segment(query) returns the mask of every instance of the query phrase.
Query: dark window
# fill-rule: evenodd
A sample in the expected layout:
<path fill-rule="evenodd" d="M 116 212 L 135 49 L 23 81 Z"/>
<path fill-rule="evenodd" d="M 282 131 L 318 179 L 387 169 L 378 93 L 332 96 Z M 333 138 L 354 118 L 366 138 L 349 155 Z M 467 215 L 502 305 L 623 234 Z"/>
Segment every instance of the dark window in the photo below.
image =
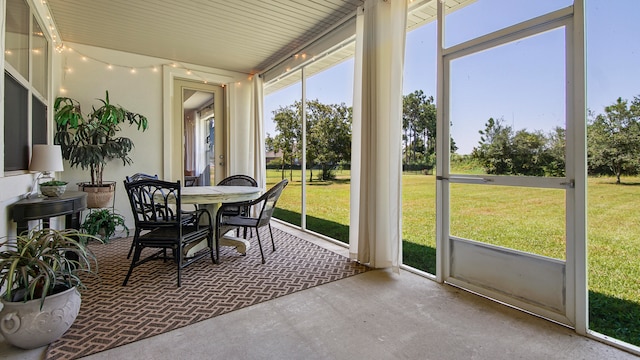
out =
<path fill-rule="evenodd" d="M 39 100 L 36 96 L 32 96 L 32 144 L 47 144 L 47 106 Z"/>
<path fill-rule="evenodd" d="M 4 98 L 5 104 L 4 109 L 5 113 L 4 130 L 4 148 L 5 158 L 4 170 L 7 171 L 28 169 L 29 159 L 28 126 L 28 90 L 5 71 L 5 91 Z"/>

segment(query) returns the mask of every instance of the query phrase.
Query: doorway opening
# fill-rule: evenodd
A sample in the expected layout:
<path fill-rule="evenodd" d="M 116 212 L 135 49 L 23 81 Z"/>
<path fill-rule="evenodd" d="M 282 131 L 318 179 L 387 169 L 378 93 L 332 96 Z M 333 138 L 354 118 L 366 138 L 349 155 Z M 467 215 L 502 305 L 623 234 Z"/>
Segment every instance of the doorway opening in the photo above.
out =
<path fill-rule="evenodd" d="M 222 86 L 176 78 L 173 85 L 172 110 L 172 121 L 170 133 L 171 145 L 167 155 L 170 159 L 169 171 L 171 179 L 181 179 L 185 186 L 204 185 L 215 184 L 226 175 L 225 161 L 226 155 L 226 121 L 224 113 L 224 90 Z"/>
<path fill-rule="evenodd" d="M 183 113 L 184 155 L 183 159 L 184 177 L 185 186 L 210 185 L 214 179 L 215 173 L 215 109 L 214 95 L 212 92 L 183 88 Z"/>

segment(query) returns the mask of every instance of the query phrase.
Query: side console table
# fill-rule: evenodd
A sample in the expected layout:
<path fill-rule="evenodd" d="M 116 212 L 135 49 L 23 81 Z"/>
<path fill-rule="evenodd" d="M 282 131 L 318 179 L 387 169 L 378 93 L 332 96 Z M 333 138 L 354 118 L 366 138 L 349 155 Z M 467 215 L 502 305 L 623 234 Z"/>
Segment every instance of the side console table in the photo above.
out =
<path fill-rule="evenodd" d="M 59 197 L 29 198 L 23 199 L 13 204 L 12 211 L 12 215 L 13 221 L 17 223 L 17 234 L 20 234 L 28 229 L 28 221 L 33 220 L 43 220 L 43 228 L 49 228 L 49 218 L 65 215 L 65 228 L 80 229 L 81 213 L 87 206 L 87 193 L 80 191 L 67 191 Z"/>

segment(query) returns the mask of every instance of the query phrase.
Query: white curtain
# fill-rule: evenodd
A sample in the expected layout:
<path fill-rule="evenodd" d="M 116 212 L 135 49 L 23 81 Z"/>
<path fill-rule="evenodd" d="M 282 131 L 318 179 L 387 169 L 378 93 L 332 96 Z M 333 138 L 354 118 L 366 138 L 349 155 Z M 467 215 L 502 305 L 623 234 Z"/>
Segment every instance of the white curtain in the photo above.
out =
<path fill-rule="evenodd" d="M 196 167 L 196 162 L 195 155 L 196 151 L 195 120 L 194 121 L 195 111 L 190 111 L 184 114 L 185 119 L 184 120 L 185 151 L 185 160 L 184 169 L 193 171 L 197 170 Z"/>
<path fill-rule="evenodd" d="M 401 175 L 402 83 L 406 26 L 407 0 L 366 0 L 363 7 L 359 9 L 356 24 L 356 54 L 355 61 L 351 188 L 350 239 L 350 258 L 375 268 L 393 267 L 396 272 L 401 262 Z"/>
<path fill-rule="evenodd" d="M 228 149 L 229 175 L 244 174 L 254 177 L 260 186 L 265 187 L 266 183 L 265 150 L 265 138 L 263 120 L 263 80 L 258 76 L 253 76 L 251 80 L 236 82 L 228 86 L 230 100 L 229 139 Z"/>
<path fill-rule="evenodd" d="M 266 162 L 265 157 L 266 153 L 265 144 L 265 138 L 263 112 L 263 92 L 264 82 L 262 77 L 256 75 L 253 78 L 252 86 L 251 117 L 253 135 L 253 147 L 252 152 L 254 157 L 253 166 L 253 177 L 261 188 L 266 188 Z"/>

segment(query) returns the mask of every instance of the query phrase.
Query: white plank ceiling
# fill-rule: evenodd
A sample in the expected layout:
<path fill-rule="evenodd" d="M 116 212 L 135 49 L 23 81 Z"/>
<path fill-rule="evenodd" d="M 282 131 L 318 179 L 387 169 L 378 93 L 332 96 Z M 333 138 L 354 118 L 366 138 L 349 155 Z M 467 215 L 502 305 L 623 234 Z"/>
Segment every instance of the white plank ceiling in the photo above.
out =
<path fill-rule="evenodd" d="M 355 13 L 362 0 L 138 0 L 48 0 L 47 2 L 58 31 L 63 42 L 72 42 L 188 63 L 247 73 L 255 73 L 265 70 L 268 66 L 289 55 L 324 32 L 334 24 Z"/>
<path fill-rule="evenodd" d="M 437 16 L 437 5 L 436 0 L 410 0 L 407 17 L 407 32 L 436 20 Z M 309 77 L 330 67 L 352 58 L 355 53 L 355 35 L 352 43 L 347 43 L 329 55 L 311 62 L 305 68 L 305 75 Z M 270 94 L 294 84 L 300 81 L 300 75 L 295 76 L 283 77 L 269 83 L 265 90 L 265 94 Z M 451 13 L 476 1 L 477 0 L 445 0 L 445 14 Z M 432 56 L 436 57 L 436 50 L 434 47 Z"/>
<path fill-rule="evenodd" d="M 83 44 L 188 63 L 247 73 L 259 73 L 292 54 L 338 23 L 355 14 L 357 7 L 363 5 L 363 0 L 130 0 L 48 0 L 47 3 L 62 41 Z M 436 0 L 410 0 L 407 27 L 409 31 L 436 19 Z M 332 65 L 353 57 L 354 46 L 344 46 L 335 53 L 319 60 L 308 69 L 308 75 L 321 71 Z M 447 12 L 454 11 L 476 0 L 445 0 Z M 284 81 L 273 89 L 285 87 L 288 82 Z"/>

